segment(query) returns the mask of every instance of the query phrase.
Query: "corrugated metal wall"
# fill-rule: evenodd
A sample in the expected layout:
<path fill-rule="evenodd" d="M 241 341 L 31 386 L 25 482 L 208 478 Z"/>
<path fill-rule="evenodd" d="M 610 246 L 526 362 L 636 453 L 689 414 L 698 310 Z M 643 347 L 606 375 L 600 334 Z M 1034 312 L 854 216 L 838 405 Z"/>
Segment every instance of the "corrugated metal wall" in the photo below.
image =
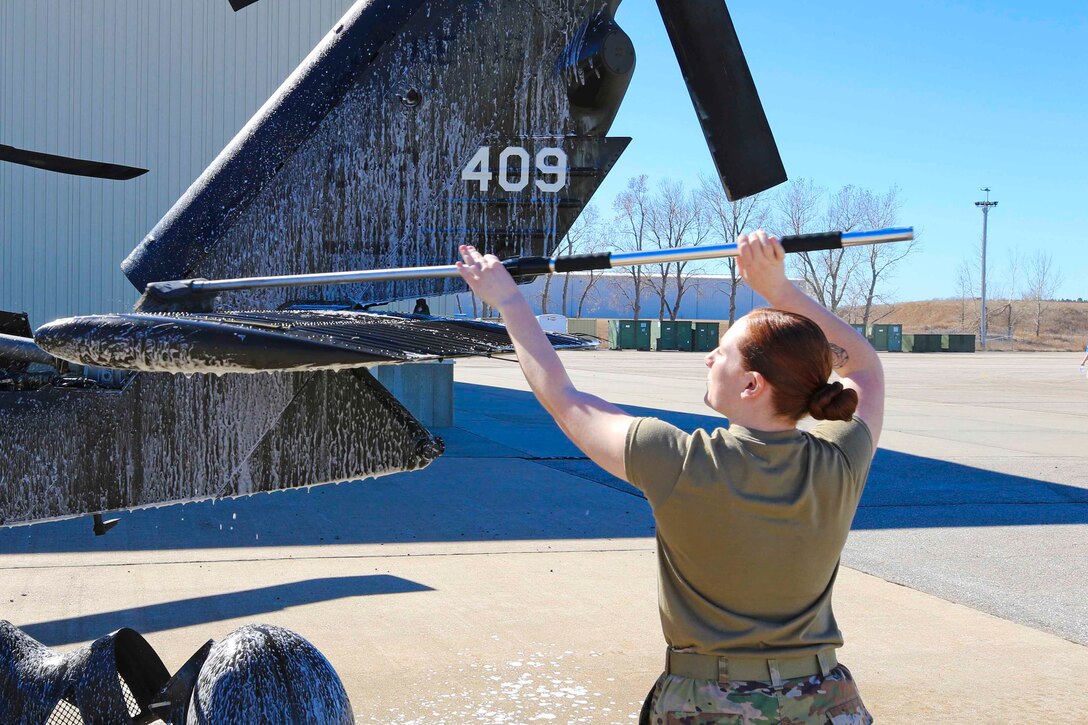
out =
<path fill-rule="evenodd" d="M 261 105 L 347 10 L 354 0 L 265 0 L 235 14 L 225 0 L 0 0 L 0 143 L 32 150 L 149 168 L 151 173 L 129 182 L 83 179 L 0 162 L 0 309 L 29 312 L 35 326 L 62 315 L 127 310 L 138 295 L 119 270 L 119 264 Z"/>

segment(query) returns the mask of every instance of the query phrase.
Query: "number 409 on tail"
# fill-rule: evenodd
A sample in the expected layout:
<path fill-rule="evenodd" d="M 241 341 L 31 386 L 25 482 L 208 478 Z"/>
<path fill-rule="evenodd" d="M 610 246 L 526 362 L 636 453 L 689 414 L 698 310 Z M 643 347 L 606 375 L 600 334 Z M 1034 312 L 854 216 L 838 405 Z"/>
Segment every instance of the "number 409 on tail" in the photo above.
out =
<path fill-rule="evenodd" d="M 548 147 L 540 149 L 535 155 L 535 166 L 532 154 L 523 147 L 504 147 L 498 154 L 497 182 L 500 188 L 508 192 L 520 192 L 526 189 L 532 180 L 539 191 L 547 193 L 557 193 L 568 184 L 568 156 L 562 148 Z M 492 181 L 496 175 L 491 168 L 491 146 L 482 146 L 468 163 L 461 173 L 462 180 L 472 183 L 479 183 L 479 192 L 488 192 Z"/>

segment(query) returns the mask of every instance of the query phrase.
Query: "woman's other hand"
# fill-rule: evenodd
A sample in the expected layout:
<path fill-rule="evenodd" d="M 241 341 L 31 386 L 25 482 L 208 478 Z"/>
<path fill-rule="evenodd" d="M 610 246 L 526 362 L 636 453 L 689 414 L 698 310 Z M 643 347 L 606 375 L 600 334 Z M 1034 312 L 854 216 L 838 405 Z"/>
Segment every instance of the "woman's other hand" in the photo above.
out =
<path fill-rule="evenodd" d="M 736 239 L 739 251 L 738 270 L 741 277 L 752 289 L 774 305 L 777 298 L 789 285 L 785 272 L 785 252 L 779 240 L 761 229 L 751 234 L 741 235 Z"/>
<path fill-rule="evenodd" d="M 501 312 L 504 307 L 523 299 L 512 277 L 499 259 L 492 254 L 482 255 L 473 246 L 463 245 L 458 247 L 463 259 L 456 264 L 461 276 L 476 294 L 486 303 Z"/>

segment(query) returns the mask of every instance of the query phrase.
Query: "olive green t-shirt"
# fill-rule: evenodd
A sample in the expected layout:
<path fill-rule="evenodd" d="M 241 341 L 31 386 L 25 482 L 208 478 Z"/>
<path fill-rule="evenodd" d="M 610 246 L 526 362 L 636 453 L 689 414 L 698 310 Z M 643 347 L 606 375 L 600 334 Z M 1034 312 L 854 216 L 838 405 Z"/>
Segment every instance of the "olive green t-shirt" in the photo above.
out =
<path fill-rule="evenodd" d="M 627 434 L 625 463 L 628 480 L 646 494 L 657 523 L 660 613 L 666 642 L 672 646 L 707 654 L 741 656 L 800 656 L 843 644 L 832 610 L 831 595 L 843 546 L 865 484 L 873 453 L 871 435 L 866 424 L 856 417 L 850 422 L 821 422 L 810 431 L 761 432 L 734 425 L 708 433 L 701 429 L 689 434 L 656 418 L 636 418 Z"/>

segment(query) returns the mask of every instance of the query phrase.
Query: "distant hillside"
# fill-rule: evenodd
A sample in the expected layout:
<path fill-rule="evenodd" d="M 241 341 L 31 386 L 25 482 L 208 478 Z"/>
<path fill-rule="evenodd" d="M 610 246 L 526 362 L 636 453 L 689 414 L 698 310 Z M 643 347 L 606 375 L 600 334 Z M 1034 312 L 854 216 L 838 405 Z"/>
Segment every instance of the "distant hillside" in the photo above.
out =
<path fill-rule="evenodd" d="M 1083 351 L 1088 343 L 1088 302 L 1043 302 L 1041 316 L 1034 302 L 1025 301 L 987 300 L 989 350 L 1044 351 Z M 903 333 L 923 333 L 930 332 L 979 334 L 980 304 L 978 300 L 945 299 L 924 301 L 902 302 L 874 307 L 869 323 L 903 324 Z M 846 309 L 840 311 L 841 316 L 851 322 L 861 322 L 861 310 Z M 1036 320 L 1039 316 L 1039 334 L 1036 336 Z"/>

